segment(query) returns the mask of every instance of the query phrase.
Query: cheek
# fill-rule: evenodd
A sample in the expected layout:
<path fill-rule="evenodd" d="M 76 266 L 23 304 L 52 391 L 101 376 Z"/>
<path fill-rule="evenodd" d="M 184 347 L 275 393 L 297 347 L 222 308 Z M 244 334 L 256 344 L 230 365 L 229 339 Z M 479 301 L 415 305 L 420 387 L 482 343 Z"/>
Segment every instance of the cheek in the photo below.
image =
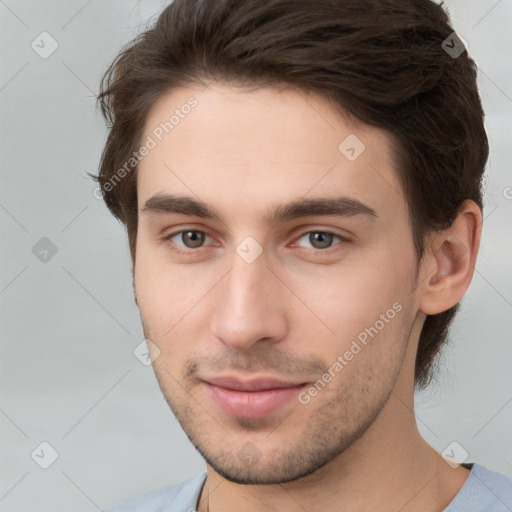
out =
<path fill-rule="evenodd" d="M 366 262 L 362 261 L 356 265 L 333 267 L 322 273 L 317 272 L 313 275 L 309 276 L 305 273 L 295 276 L 292 286 L 305 305 L 319 317 L 337 335 L 354 335 L 361 330 L 375 323 L 381 314 L 385 314 L 389 310 L 397 303 L 403 306 L 411 289 L 409 273 L 406 263 L 398 265 L 390 261 L 388 265 L 383 261 L 375 262 Z"/>
<path fill-rule="evenodd" d="M 184 285 L 181 278 L 172 267 L 162 264 L 142 240 L 138 241 L 134 280 L 140 314 L 146 327 L 150 328 L 153 336 L 160 339 L 177 321 L 184 313 L 183 289 Z"/>
<path fill-rule="evenodd" d="M 197 267 L 193 265 L 177 265 L 169 263 L 165 256 L 154 251 L 142 248 L 136 259 L 134 282 L 137 294 L 139 311 L 144 325 L 148 332 L 161 347 L 165 351 L 171 351 L 174 345 L 180 340 L 180 351 L 183 347 L 183 341 L 189 339 L 200 339 L 198 330 L 205 327 L 204 322 L 205 309 L 209 302 L 209 292 L 218 280 L 218 274 L 213 266 L 198 271 Z"/>
<path fill-rule="evenodd" d="M 391 362 L 402 349 L 407 336 L 407 325 L 406 310 L 410 301 L 410 282 L 414 268 L 410 266 L 406 258 L 397 258 L 393 251 L 381 252 L 374 255 L 335 267 L 325 268 L 310 275 L 306 273 L 294 275 L 291 286 L 306 306 L 315 314 L 315 318 L 307 312 L 312 321 L 302 323 L 302 335 L 299 339 L 321 339 L 321 343 L 300 347 L 307 353 L 313 353 L 328 365 L 334 364 L 338 357 L 346 355 L 341 363 L 352 368 L 347 374 L 360 365 L 378 361 L 385 365 L 385 361 Z M 350 361 L 359 361 L 355 365 Z"/>

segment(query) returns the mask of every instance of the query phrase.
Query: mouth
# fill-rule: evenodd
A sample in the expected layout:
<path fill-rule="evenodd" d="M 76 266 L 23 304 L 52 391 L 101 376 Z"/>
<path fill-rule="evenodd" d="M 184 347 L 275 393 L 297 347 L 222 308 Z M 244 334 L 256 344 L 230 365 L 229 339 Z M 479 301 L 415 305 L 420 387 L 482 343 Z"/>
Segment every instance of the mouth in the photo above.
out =
<path fill-rule="evenodd" d="M 308 383 L 302 382 L 285 381 L 271 377 L 257 377 L 250 379 L 242 379 L 231 376 L 222 376 L 203 379 L 203 383 L 206 391 L 211 400 L 227 415 L 238 418 L 264 418 L 276 413 L 297 396 Z"/>

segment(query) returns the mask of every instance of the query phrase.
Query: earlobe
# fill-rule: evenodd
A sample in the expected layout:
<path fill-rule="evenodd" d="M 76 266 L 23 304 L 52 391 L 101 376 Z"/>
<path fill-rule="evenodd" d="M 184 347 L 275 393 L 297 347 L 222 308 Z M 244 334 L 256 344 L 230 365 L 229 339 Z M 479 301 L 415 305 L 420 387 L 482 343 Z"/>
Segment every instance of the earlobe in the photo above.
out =
<path fill-rule="evenodd" d="M 468 200 L 464 203 L 463 207 L 455 220 L 449 228 L 435 235 L 432 245 L 431 253 L 427 260 L 431 266 L 430 270 L 431 278 L 425 279 L 420 304 L 420 308 L 425 314 L 430 315 L 438 314 L 452 307 L 461 300 L 470 284 L 473 274 L 480 242 L 482 218 L 480 208 L 472 201 Z"/>

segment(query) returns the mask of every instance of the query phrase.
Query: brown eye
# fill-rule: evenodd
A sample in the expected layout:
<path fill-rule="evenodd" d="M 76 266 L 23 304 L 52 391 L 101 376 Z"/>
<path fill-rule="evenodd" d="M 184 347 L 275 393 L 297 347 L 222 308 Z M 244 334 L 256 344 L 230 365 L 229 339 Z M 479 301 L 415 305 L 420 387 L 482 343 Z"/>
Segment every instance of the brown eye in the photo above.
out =
<path fill-rule="evenodd" d="M 194 249 L 202 247 L 204 245 L 206 238 L 211 238 L 203 232 L 198 230 L 183 230 L 178 232 L 172 233 L 164 238 L 179 247 L 182 247 L 186 249 Z"/>
<path fill-rule="evenodd" d="M 306 241 L 310 244 L 310 248 L 322 250 L 323 249 L 327 249 L 332 246 L 335 239 L 343 240 L 342 237 L 333 233 L 320 231 L 312 231 L 304 234 L 299 240 L 307 239 Z"/>
<path fill-rule="evenodd" d="M 181 240 L 186 247 L 191 248 L 196 248 L 202 246 L 205 240 L 205 234 L 202 232 L 189 230 L 191 231 L 185 231 L 181 232 Z"/>
<path fill-rule="evenodd" d="M 333 241 L 333 234 L 329 233 L 321 232 L 311 232 L 309 235 L 309 241 L 312 245 L 314 247 L 318 249 L 322 249 L 327 248 L 331 246 Z"/>

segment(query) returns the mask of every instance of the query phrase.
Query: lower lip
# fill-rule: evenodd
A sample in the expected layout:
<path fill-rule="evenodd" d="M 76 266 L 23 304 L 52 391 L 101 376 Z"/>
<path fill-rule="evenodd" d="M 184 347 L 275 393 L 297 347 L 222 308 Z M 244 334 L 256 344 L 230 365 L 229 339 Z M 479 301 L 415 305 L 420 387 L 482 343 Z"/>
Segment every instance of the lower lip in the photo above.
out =
<path fill-rule="evenodd" d="M 252 392 L 233 390 L 205 383 L 207 392 L 213 400 L 220 408 L 224 412 L 230 416 L 242 418 L 262 418 L 271 415 L 287 403 L 296 398 L 298 394 L 307 384 L 286 388 L 279 388 Z"/>

